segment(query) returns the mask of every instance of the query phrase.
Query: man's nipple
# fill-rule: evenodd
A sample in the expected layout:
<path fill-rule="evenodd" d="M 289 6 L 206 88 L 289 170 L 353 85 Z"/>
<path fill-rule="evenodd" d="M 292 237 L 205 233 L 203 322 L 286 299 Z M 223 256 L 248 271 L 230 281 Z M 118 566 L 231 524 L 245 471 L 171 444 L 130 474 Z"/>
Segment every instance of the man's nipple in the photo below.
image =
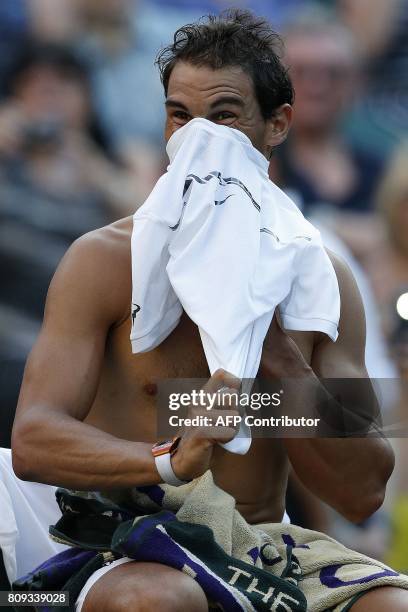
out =
<path fill-rule="evenodd" d="M 149 383 L 144 384 L 142 388 L 143 391 L 148 395 L 152 397 L 154 397 L 157 395 L 158 391 L 158 389 L 157 384 L 156 384 L 152 382 L 147 382 Z"/>

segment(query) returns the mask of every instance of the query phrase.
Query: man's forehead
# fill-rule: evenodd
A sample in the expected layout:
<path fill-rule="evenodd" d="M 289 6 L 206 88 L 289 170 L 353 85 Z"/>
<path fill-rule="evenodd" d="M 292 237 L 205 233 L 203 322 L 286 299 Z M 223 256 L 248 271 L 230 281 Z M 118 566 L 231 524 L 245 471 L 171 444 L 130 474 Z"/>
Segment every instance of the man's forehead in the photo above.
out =
<path fill-rule="evenodd" d="M 253 93 L 253 85 L 250 76 L 238 66 L 225 67 L 220 69 L 213 69 L 207 66 L 194 65 L 189 63 L 180 61 L 176 63 L 171 73 L 168 86 L 167 99 L 178 96 L 203 95 L 210 97 L 217 94 L 224 93 L 234 94 L 235 96 L 246 98 Z"/>

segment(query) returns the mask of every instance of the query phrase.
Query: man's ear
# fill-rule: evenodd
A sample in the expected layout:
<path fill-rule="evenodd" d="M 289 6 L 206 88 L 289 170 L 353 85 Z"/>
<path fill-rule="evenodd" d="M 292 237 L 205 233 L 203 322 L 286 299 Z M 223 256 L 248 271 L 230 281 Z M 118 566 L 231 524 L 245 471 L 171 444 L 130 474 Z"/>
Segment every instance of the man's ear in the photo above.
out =
<path fill-rule="evenodd" d="M 284 142 L 288 134 L 292 121 L 293 109 L 291 105 L 286 103 L 276 109 L 272 117 L 267 120 L 267 128 L 265 134 L 264 149 L 268 158 L 270 157 L 274 148 Z"/>

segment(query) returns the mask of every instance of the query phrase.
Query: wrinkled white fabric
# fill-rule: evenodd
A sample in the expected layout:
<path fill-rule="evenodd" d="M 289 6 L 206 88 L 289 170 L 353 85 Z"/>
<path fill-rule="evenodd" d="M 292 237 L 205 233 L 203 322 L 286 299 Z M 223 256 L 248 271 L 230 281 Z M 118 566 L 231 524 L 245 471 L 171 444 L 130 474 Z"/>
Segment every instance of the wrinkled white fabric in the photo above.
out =
<path fill-rule="evenodd" d="M 268 178 L 268 162 L 242 132 L 201 119 L 194 119 L 173 134 L 166 146 L 170 164 L 144 204 L 134 213 L 132 240 L 132 319 L 131 340 L 133 353 L 151 350 L 160 344 L 177 326 L 183 309 L 198 327 L 210 373 L 221 367 L 241 379 L 253 379 L 258 372 L 263 342 L 276 307 L 280 305 L 281 320 L 285 329 L 323 332 L 336 341 L 340 307 L 339 291 L 336 275 L 324 248 L 318 231 L 303 216 L 295 204 Z M 224 447 L 235 452 L 246 453 L 250 444 L 249 430 L 242 432 Z"/>
<path fill-rule="evenodd" d="M 49 525 L 55 523 L 60 517 L 60 511 L 55 498 L 55 487 L 43 484 L 23 481 L 17 478 L 12 468 L 11 455 L 10 449 L 0 449 L 0 547 L 2 551 L 7 575 L 10 583 L 29 572 L 52 556 L 67 547 L 57 543 L 50 539 L 48 531 Z"/>

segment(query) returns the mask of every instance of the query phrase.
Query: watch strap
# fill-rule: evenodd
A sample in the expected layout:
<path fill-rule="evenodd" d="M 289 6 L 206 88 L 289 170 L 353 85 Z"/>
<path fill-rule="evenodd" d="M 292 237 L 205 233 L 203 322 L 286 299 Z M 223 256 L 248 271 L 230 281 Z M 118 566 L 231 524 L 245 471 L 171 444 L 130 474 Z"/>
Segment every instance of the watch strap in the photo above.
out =
<path fill-rule="evenodd" d="M 177 487 L 186 484 L 191 481 L 183 481 L 176 476 L 172 467 L 171 458 L 175 453 L 179 444 L 181 438 L 179 436 L 171 440 L 156 443 L 152 448 L 152 452 L 154 457 L 157 470 L 162 480 L 166 483 Z"/>
<path fill-rule="evenodd" d="M 188 483 L 190 481 L 184 481 L 179 479 L 175 474 L 172 467 L 171 462 L 171 454 L 168 452 L 155 456 L 155 462 L 157 470 L 160 476 L 164 482 L 170 485 L 177 487 Z"/>

